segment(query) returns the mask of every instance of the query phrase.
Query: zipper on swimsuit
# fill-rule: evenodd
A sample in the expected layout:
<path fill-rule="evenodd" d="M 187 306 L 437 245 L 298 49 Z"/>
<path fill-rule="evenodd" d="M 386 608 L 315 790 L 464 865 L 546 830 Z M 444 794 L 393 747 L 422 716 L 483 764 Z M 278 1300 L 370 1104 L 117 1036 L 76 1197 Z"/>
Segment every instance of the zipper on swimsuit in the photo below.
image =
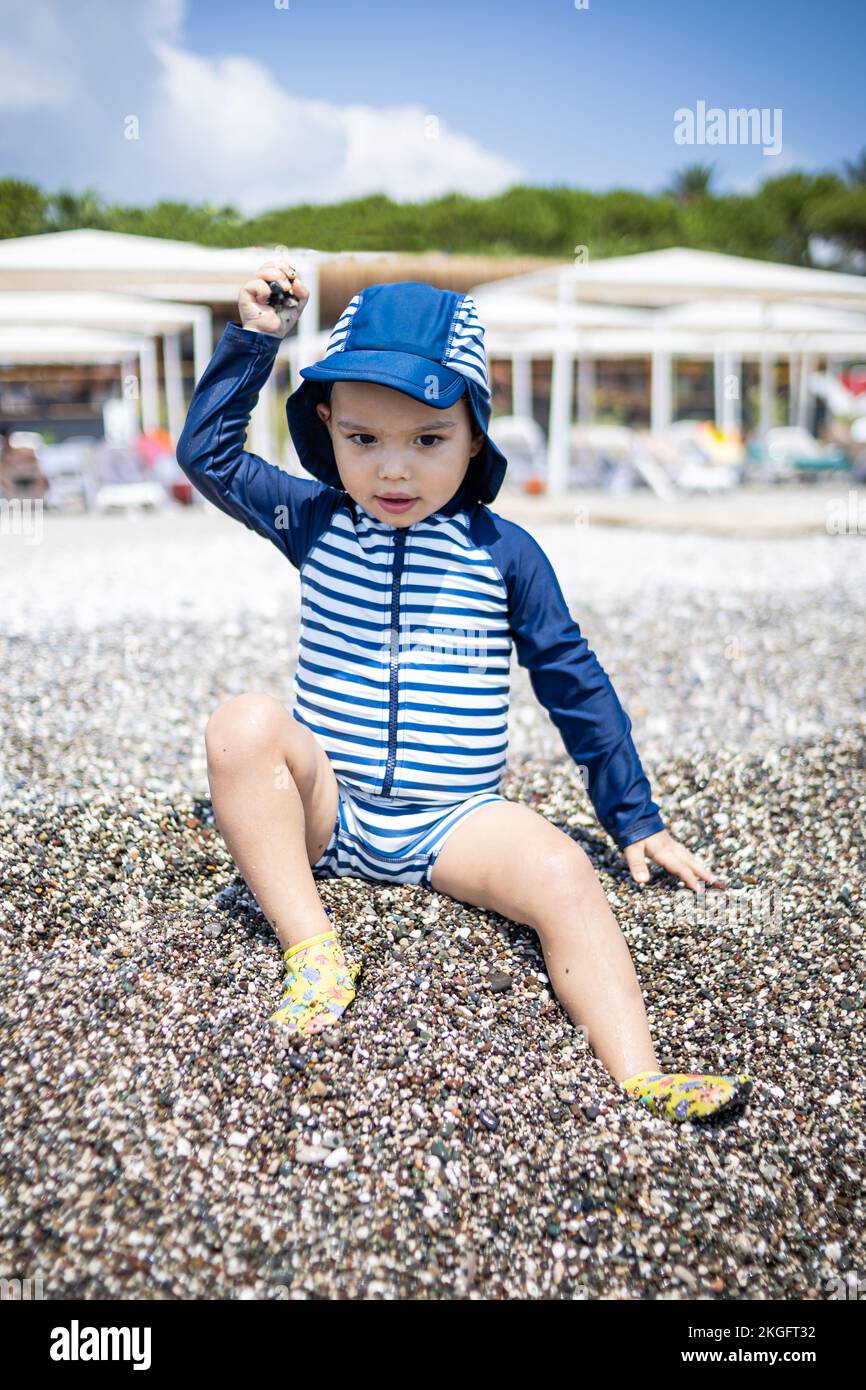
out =
<path fill-rule="evenodd" d="M 400 639 L 400 585 L 405 553 L 406 530 L 401 528 L 395 533 L 395 553 L 392 579 L 391 602 L 390 659 L 389 688 L 389 741 L 385 775 L 381 795 L 389 796 L 393 781 L 396 759 L 397 725 L 397 705 Z"/>

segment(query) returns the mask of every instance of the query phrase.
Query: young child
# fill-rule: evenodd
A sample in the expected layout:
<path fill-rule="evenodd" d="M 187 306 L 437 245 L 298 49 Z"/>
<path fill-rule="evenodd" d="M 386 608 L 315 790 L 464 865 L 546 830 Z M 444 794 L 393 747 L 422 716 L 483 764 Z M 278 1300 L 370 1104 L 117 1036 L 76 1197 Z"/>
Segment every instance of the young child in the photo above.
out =
<path fill-rule="evenodd" d="M 553 989 L 599 1059 L 631 1097 L 672 1120 L 701 1119 L 742 1108 L 751 1086 L 750 1077 L 660 1072 L 629 951 L 589 858 L 573 839 L 526 805 L 507 800 L 498 792 L 506 761 L 511 644 L 582 774 L 599 820 L 622 851 L 635 881 L 648 880 L 647 856 L 696 890 L 701 880 L 724 887 L 665 827 L 631 739 L 631 725 L 604 671 L 571 617 L 550 562 L 529 532 L 488 510 L 505 474 L 506 460 L 486 434 L 491 409 L 482 329 L 471 297 L 413 282 L 373 285 L 354 295 L 334 327 L 323 359 L 301 371 L 303 382 L 286 401 L 290 434 L 310 480 L 292 475 L 244 449 L 248 420 L 280 346 L 310 297 L 291 267 L 275 258 L 239 292 L 239 324 L 229 323 L 194 393 L 176 456 L 187 477 L 215 505 L 273 542 L 301 574 L 301 637 L 292 711 L 268 694 L 246 693 L 221 704 L 206 725 L 208 772 L 215 816 L 231 854 L 283 948 L 286 976 L 282 1002 L 271 1020 L 293 1033 L 312 1034 L 337 1019 L 353 999 L 357 969 L 348 965 L 315 879 L 343 875 L 422 885 L 533 928 L 538 935 Z M 284 308 L 270 307 L 273 281 L 292 293 Z"/>

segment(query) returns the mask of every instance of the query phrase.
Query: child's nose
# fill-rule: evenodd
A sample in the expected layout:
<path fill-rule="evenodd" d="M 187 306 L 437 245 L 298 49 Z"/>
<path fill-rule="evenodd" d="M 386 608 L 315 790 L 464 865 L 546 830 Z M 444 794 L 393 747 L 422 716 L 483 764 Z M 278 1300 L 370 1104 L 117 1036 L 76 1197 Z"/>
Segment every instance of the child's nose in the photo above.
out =
<path fill-rule="evenodd" d="M 411 464 L 407 457 L 398 449 L 388 453 L 380 461 L 380 476 L 385 477 L 396 475 L 403 477 L 411 475 Z"/>

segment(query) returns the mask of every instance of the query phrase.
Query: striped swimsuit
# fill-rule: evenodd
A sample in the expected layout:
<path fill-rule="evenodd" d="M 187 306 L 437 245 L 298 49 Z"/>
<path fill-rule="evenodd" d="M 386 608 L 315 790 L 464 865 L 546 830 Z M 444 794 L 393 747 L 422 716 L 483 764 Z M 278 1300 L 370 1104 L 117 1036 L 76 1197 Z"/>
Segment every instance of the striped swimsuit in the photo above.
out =
<path fill-rule="evenodd" d="M 664 827 L 632 741 L 630 722 L 607 676 L 571 617 L 549 560 L 530 534 L 459 490 L 444 507 L 421 521 L 397 528 L 373 516 L 340 489 L 289 473 L 244 450 L 247 421 L 274 360 L 278 340 L 229 324 L 197 386 L 177 449 L 178 462 L 196 487 L 217 506 L 273 542 L 300 572 L 301 628 L 292 713 L 325 748 L 339 787 L 338 815 L 328 845 L 312 868 L 315 877 L 348 876 L 430 885 L 430 871 L 449 834 L 475 809 L 498 800 L 507 760 L 509 676 L 513 646 L 581 773 L 600 820 L 620 847 Z"/>
<path fill-rule="evenodd" d="M 433 863 L 453 828 L 477 807 L 504 799 L 498 791 L 506 761 L 510 651 L 507 605 L 500 578 L 487 553 L 472 542 L 465 510 L 449 516 L 440 512 L 404 528 L 391 527 L 348 499 L 335 513 L 303 560 L 301 633 L 292 712 L 325 746 L 341 792 L 337 824 L 313 875 L 350 874 L 428 884 Z"/>

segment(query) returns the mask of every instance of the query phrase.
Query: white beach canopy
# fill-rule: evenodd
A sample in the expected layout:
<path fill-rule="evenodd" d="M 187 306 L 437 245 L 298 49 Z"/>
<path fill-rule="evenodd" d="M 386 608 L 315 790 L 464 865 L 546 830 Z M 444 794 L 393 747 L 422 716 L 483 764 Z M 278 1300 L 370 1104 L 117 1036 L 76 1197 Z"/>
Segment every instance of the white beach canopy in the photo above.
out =
<path fill-rule="evenodd" d="M 73 326 L 100 328 L 138 333 L 151 337 L 162 334 L 166 406 L 169 433 L 176 439 L 183 425 L 184 401 L 179 335 L 187 328 L 192 328 L 196 378 L 204 371 L 212 351 L 213 339 L 210 308 L 203 306 L 170 303 L 144 297 L 135 297 L 96 291 L 73 291 L 62 293 L 17 291 L 0 292 L 0 325 L 55 324 L 55 332 Z M 158 386 L 156 375 L 151 383 L 142 381 L 142 419 L 158 419 Z"/>
<path fill-rule="evenodd" d="M 691 301 L 656 310 L 652 317 L 669 328 L 685 328 L 698 332 L 752 332 L 775 331 L 786 333 L 860 334 L 866 329 L 866 298 L 863 302 L 863 313 L 796 300 L 764 302 L 737 297 L 728 299 Z"/>
<path fill-rule="evenodd" d="M 275 249 L 274 244 L 237 248 L 218 248 L 191 242 L 93 229 L 81 229 L 1 240 L 0 245 L 0 290 L 28 289 L 49 290 L 99 289 L 180 301 L 229 304 L 236 301 L 239 287 Z M 317 266 L 323 254 L 309 248 L 286 247 L 291 261 L 311 291 L 311 304 L 301 321 L 317 322 Z"/>
<path fill-rule="evenodd" d="M 495 291 L 498 285 L 507 285 L 507 293 L 528 292 L 555 302 L 586 302 L 654 306 L 704 298 L 740 296 L 764 301 L 798 299 L 849 304 L 853 308 L 866 306 L 866 278 L 858 276 L 688 248 L 667 249 L 599 260 L 588 260 L 551 267 L 475 288 Z"/>
<path fill-rule="evenodd" d="M 164 335 L 166 410 L 171 434 L 177 439 L 185 413 L 177 333 L 187 326 L 192 327 L 195 380 L 203 373 L 213 349 L 210 305 L 235 305 L 239 288 L 277 248 L 272 244 L 235 248 L 218 248 L 187 242 L 89 228 L 0 240 L 0 306 L 10 294 L 9 309 L 0 309 L 0 322 L 30 322 L 34 315 L 61 325 L 87 323 Z M 310 301 L 298 324 L 298 338 L 319 332 L 319 265 L 332 256 L 310 248 L 282 247 L 310 292 Z M 265 390 L 252 416 L 251 430 L 263 451 L 271 449 L 273 437 L 273 392 Z M 37 297 L 49 298 L 54 308 L 28 309 Z M 175 302 L 177 319 L 167 317 L 166 303 Z M 89 309 L 85 303 L 85 294 L 101 296 Z M 123 302 L 113 311 L 106 301 L 116 297 Z M 150 311 L 143 306 L 145 299 L 154 301 Z"/>
<path fill-rule="evenodd" d="M 140 335 L 105 332 L 66 326 L 10 326 L 0 323 L 0 365 L 15 365 L 22 362 L 48 364 L 60 364 L 70 362 L 106 362 L 126 360 L 153 346 Z"/>
<path fill-rule="evenodd" d="M 816 355 L 866 351 L 866 278 L 684 248 L 669 249 L 603 260 L 570 263 L 472 287 L 482 321 L 493 325 L 485 340 L 489 357 L 511 357 L 515 412 L 529 414 L 528 383 L 532 356 L 553 358 L 548 439 L 548 488 L 553 493 L 566 489 L 575 358 L 579 362 L 578 419 L 589 420 L 596 358 L 603 355 L 648 354 L 652 360 L 651 428 L 666 429 L 672 416 L 672 368 L 675 355 L 711 356 L 715 365 L 717 423 L 729 429 L 739 422 L 740 396 L 725 389 L 726 382 L 739 382 L 744 354 L 760 361 L 761 429 L 769 427 L 773 406 L 772 368 L 777 355 L 789 355 L 792 367 L 792 419 L 804 424 L 809 406 L 808 384 Z M 628 325 L 592 324 L 592 310 L 623 308 L 647 316 Z M 513 337 L 522 318 L 527 328 L 521 350 Z"/>
<path fill-rule="evenodd" d="M 11 325 L 0 323 L 0 366 L 10 366 L 28 363 L 46 365 L 106 363 L 120 364 L 122 395 L 131 375 L 140 386 L 138 394 L 142 426 L 146 430 L 155 429 L 159 424 L 156 355 L 154 342 L 145 335 L 116 333 L 65 325 Z"/>

